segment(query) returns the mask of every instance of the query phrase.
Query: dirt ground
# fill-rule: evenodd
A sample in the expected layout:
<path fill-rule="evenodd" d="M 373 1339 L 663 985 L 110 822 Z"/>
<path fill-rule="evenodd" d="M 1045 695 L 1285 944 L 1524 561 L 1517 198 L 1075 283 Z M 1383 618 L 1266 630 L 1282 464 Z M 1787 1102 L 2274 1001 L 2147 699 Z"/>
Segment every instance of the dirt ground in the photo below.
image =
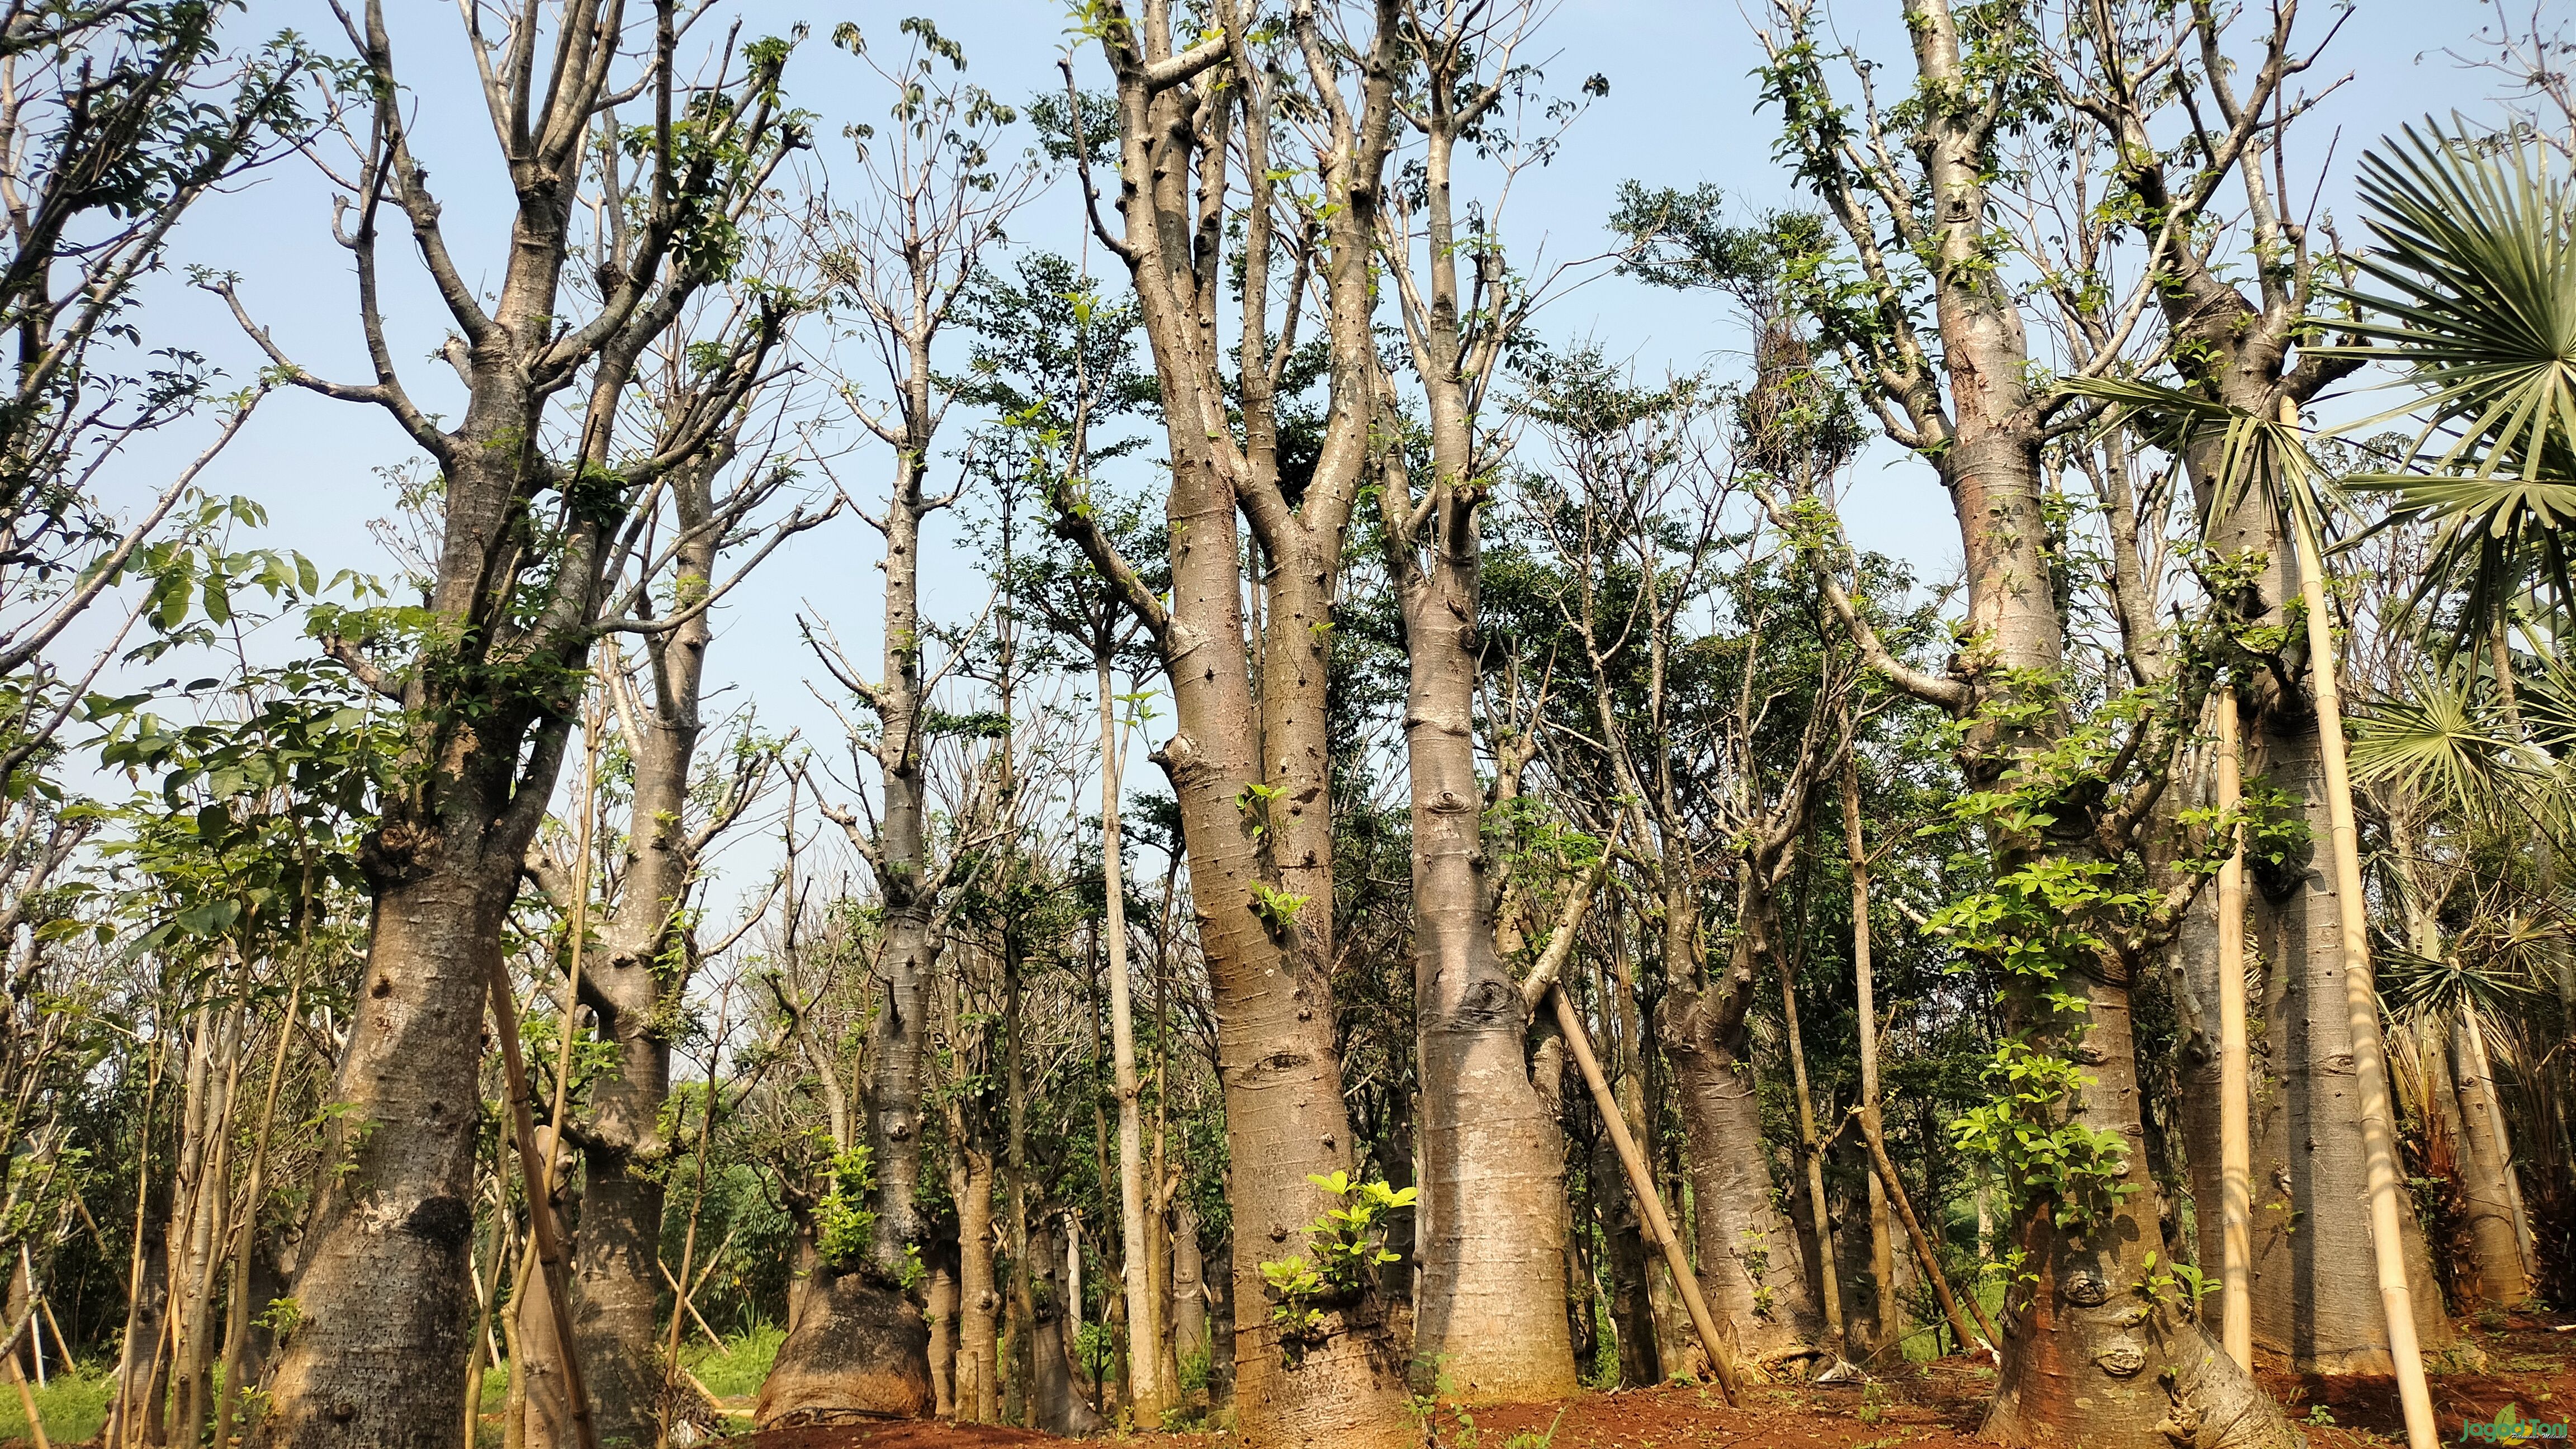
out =
<path fill-rule="evenodd" d="M 1451 1413 L 1439 1414 L 1438 1445 L 1487 1449 L 1682 1449 L 1961 1449 L 1973 1443 L 1993 1380 L 1990 1366 L 1946 1359 L 1883 1376 L 1870 1385 L 1748 1387 L 1745 1405 L 1728 1409 L 1712 1387 L 1687 1385 L 1584 1395 L 1559 1403 L 1474 1410 L 1470 1423 Z M 2464 1421 L 2485 1421 L 2510 1403 L 2526 1418 L 2549 1422 L 2576 1416 L 2576 1333 L 2555 1331 L 2567 1318 L 2532 1318 L 2464 1329 L 2464 1338 L 2485 1362 L 2475 1371 L 2436 1373 L 2433 1389 L 2441 1441 L 2458 1442 Z M 2348 1449 L 2403 1443 L 2402 1421 L 2391 1379 L 2309 1379 L 2266 1373 L 2264 1379 L 2317 1449 Z M 1047 1436 L 1015 1429 L 911 1423 L 791 1430 L 726 1442 L 762 1449 L 982 1449 L 1058 1442 Z M 1231 1441 L 1225 1434 L 1150 1435 L 1154 1449 L 1220 1449 Z"/>

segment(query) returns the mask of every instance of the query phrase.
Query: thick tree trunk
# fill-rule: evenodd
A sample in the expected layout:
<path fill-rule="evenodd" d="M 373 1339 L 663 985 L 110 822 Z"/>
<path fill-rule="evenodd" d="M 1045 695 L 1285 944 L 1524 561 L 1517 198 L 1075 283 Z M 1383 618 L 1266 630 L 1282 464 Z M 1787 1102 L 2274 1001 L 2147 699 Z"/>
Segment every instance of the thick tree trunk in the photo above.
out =
<path fill-rule="evenodd" d="M 2312 859 L 2292 863 L 2289 879 L 2274 876 L 2254 898 L 2248 941 L 2268 965 L 2261 1046 L 2253 1058 L 2250 1161 L 2254 1162 L 2251 1288 L 2254 1348 L 2306 1374 L 2390 1375 L 2387 1319 L 2374 1269 L 2367 1167 L 2358 1124 L 2360 1105 L 2348 1016 L 2339 904 L 2334 886 L 2313 713 L 2299 718 L 2276 706 L 2263 709 L 2247 742 L 2259 752 L 2251 763 L 2269 785 L 2308 802 L 2314 838 Z M 2454 1337 L 2409 1202 L 2400 1201 L 2415 1325 L 2424 1348 L 2437 1351 Z"/>
<path fill-rule="evenodd" d="M 287 1340 L 274 1377 L 274 1407 L 258 1426 L 261 1444 L 316 1449 L 362 1444 L 378 1449 L 451 1449 L 467 1351 L 467 1253 L 474 1217 L 471 1195 L 483 1017 L 506 914 L 516 894 L 525 840 L 497 840 L 480 852 L 468 844 L 478 832 L 457 831 L 412 871 L 384 880 L 378 889 L 371 950 L 331 1100 L 345 1105 L 323 1132 L 323 1191 L 301 1248 L 304 1261 L 295 1295 L 303 1318 Z"/>
<path fill-rule="evenodd" d="M 2287 1449 L 2298 1440 L 2252 1377 L 2237 1367 L 2203 1326 L 2150 1288 L 2145 1256 L 2154 1243 L 2158 1193 L 2140 1149 L 2133 1041 L 2126 988 L 2096 977 L 2084 984 L 2089 1006 L 2079 1056 L 2097 1079 L 2083 1091 L 2072 1120 L 2129 1141 L 2122 1180 L 2130 1195 L 2116 1203 L 2099 1203 L 2091 1224 L 2062 1223 L 2045 1205 L 2016 1221 L 2016 1240 L 2036 1281 L 2007 1293 L 2002 1364 L 1986 1434 L 2008 1444 L 2080 1443 L 2138 1449 L 2171 1449 L 2174 1444 L 2260 1446 Z"/>
<path fill-rule="evenodd" d="M 1338 111 L 1316 181 L 1334 202 L 1324 220 L 1333 403 L 1312 475 L 1294 493 L 1282 483 L 1268 366 L 1273 227 L 1268 75 L 1256 68 L 1229 71 L 1222 87 L 1151 70 L 1176 64 L 1168 9 L 1121 16 L 1104 48 L 1117 76 L 1123 241 L 1164 404 L 1169 459 L 1170 602 L 1159 602 L 1070 498 L 1058 499 L 1058 517 L 1154 631 L 1173 691 L 1176 733 L 1157 753 L 1177 796 L 1217 1023 L 1217 1068 L 1225 1091 L 1235 1243 L 1232 1299 L 1238 1426 L 1249 1445 L 1400 1449 L 1414 1438 L 1404 1410 L 1403 1365 L 1368 1296 L 1327 1306 L 1318 1332 L 1282 1342 L 1260 1264 L 1305 1252 L 1305 1230 L 1330 1205 L 1307 1178 L 1349 1170 L 1354 1156 L 1335 1033 L 1327 640 L 1348 518 L 1368 449 L 1377 362 L 1366 301 L 1374 281 L 1375 210 L 1393 110 L 1397 6 L 1379 0 L 1379 35 L 1363 59 L 1361 117 Z M 1226 185 L 1238 113 L 1251 197 L 1242 212 L 1247 355 L 1238 397 L 1217 379 Z M 1317 84 L 1341 90 L 1339 54 L 1302 11 L 1290 19 Z M 1254 583 L 1267 612 L 1256 635 L 1246 627 L 1243 516 L 1253 517 L 1268 571 Z"/>
<path fill-rule="evenodd" d="M 903 1295 L 883 1291 L 864 1269 L 842 1273 L 827 1266 L 819 1267 L 797 1327 L 779 1347 L 779 1360 L 785 1364 L 794 1354 L 792 1371 L 773 1371 L 762 1384 L 753 1420 L 760 1430 L 894 1418 L 926 1418 L 936 1402 L 928 1371 L 929 1329 L 920 1311 Z"/>
<path fill-rule="evenodd" d="M 1577 1382 L 1564 1314 L 1532 1310 L 1563 1295 L 1566 1281 L 1561 1146 L 1531 1077 L 1524 1044 L 1529 1025 L 1519 992 L 1496 950 L 1496 923 L 1481 834 L 1483 787 L 1476 770 L 1473 700 L 1478 678 L 1476 509 L 1463 487 L 1442 482 L 1433 493 L 1437 533 L 1431 566 L 1398 567 L 1410 675 L 1404 725 L 1411 788 L 1414 976 L 1420 1083 L 1422 1270 L 1415 1320 L 1415 1360 L 1444 1374 L 1464 1401 L 1549 1399 L 1573 1392 Z"/>
<path fill-rule="evenodd" d="M 1040 1308 L 1029 1332 L 1030 1381 L 1027 1390 L 1030 1426 L 1042 1432 L 1071 1438 L 1097 1435 L 1109 1426 L 1077 1388 L 1068 1355 L 1069 1329 L 1079 1329 L 1079 1319 L 1066 1310 L 1076 1289 L 1067 1276 L 1065 1245 L 1051 1231 L 1033 1230 L 1029 1250 L 1033 1264 L 1042 1265 L 1043 1289 Z"/>
<path fill-rule="evenodd" d="M 957 1419 L 956 1379 L 960 1299 L 958 1275 L 944 1263 L 930 1269 L 925 1287 L 926 1317 L 929 1334 L 929 1366 L 933 1387 L 935 1416 L 944 1419 Z"/>
<path fill-rule="evenodd" d="M 2480 1292 L 2492 1305 L 2517 1307 L 2531 1298 L 2531 1282 L 2525 1245 L 2528 1235 L 2506 1126 L 2485 1047 L 2483 1026 L 2472 1011 L 2461 1011 L 2448 1032 L 2455 1065 L 2458 1104 L 2475 1173 L 2470 1184 L 2471 1229 L 2478 1247 Z"/>
<path fill-rule="evenodd" d="M 960 1186 L 956 1194 L 960 1245 L 955 1390 L 957 1416 L 963 1422 L 992 1423 L 1000 1422 L 1001 1374 L 999 1350 L 999 1320 L 1002 1301 L 995 1273 L 992 1209 L 992 1166 L 989 1152 L 965 1144 L 958 1149 L 965 1165 L 951 1177 Z"/>
<path fill-rule="evenodd" d="M 1688 902 L 1668 898 L 1667 949 L 1681 954 L 1668 967 L 1672 980 L 1661 1022 L 1684 1127 L 1701 1289 L 1739 1361 L 1764 1366 L 1812 1352 L 1824 1327 L 1794 1227 L 1781 1211 L 1761 1128 L 1761 1107 L 1751 1058 L 1747 1014 L 1762 969 L 1777 951 L 1777 905 L 1758 883 L 1740 904 L 1736 943 L 1723 977 L 1703 985 L 1685 984 L 1696 978 L 1697 925 Z"/>

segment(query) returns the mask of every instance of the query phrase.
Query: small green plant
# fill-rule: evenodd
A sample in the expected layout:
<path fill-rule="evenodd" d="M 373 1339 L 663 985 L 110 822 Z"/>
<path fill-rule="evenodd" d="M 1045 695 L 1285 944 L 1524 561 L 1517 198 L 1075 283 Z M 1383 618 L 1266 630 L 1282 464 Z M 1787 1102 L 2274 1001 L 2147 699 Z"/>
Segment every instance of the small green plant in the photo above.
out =
<path fill-rule="evenodd" d="M 1280 1329 L 1283 1339 L 1307 1339 L 1321 1332 L 1325 1316 L 1314 1304 L 1329 1294 L 1328 1284 L 1305 1257 L 1295 1256 L 1264 1262 L 1259 1266 L 1274 1301 L 1270 1320 Z"/>
<path fill-rule="evenodd" d="M 1284 794 L 1284 787 L 1247 783 L 1239 793 L 1236 802 L 1239 810 L 1252 824 L 1253 834 L 1257 838 L 1270 833 L 1272 826 L 1271 805 Z"/>
<path fill-rule="evenodd" d="M 1416 1188 L 1394 1189 L 1384 1182 L 1359 1182 L 1340 1170 L 1328 1175 L 1309 1175 L 1308 1180 L 1337 1203 L 1312 1222 L 1305 1231 L 1312 1256 L 1296 1255 L 1261 1263 L 1260 1269 L 1273 1298 L 1271 1319 L 1288 1347 L 1309 1341 L 1324 1332 L 1324 1309 L 1358 1297 L 1369 1286 L 1375 1268 L 1398 1257 L 1384 1247 L 1388 1214 L 1415 1204 Z"/>
<path fill-rule="evenodd" d="M 818 1255 L 835 1269 L 852 1269 L 864 1260 L 872 1244 L 876 1215 L 863 1206 L 874 1186 L 870 1149 L 862 1144 L 832 1157 L 829 1169 L 829 1187 L 818 1204 L 815 1215 Z"/>
<path fill-rule="evenodd" d="M 1107 1322 L 1085 1322 L 1077 1332 L 1074 1358 L 1086 1376 L 1096 1383 L 1104 1381 L 1109 1374 L 1117 1355 L 1117 1346 L 1114 1331 Z"/>
<path fill-rule="evenodd" d="M 1890 1402 L 1890 1396 L 1885 1386 L 1875 1380 L 1864 1383 L 1862 1403 L 1855 1414 L 1859 1422 L 1865 1426 L 1874 1427 L 1884 1422 Z"/>
<path fill-rule="evenodd" d="M 1520 1431 L 1505 1441 L 1504 1449 L 1549 1449 L 1566 1410 L 1561 1406 L 1544 1433 L 1530 1430 Z"/>
<path fill-rule="evenodd" d="M 1261 881 L 1251 883 L 1254 911 L 1274 935 L 1283 935 L 1291 929 L 1297 912 L 1308 902 L 1309 897 L 1274 889 Z"/>
<path fill-rule="evenodd" d="M 2143 1262 L 2144 1276 L 2136 1286 L 2136 1290 L 2160 1305 L 2181 1306 L 2197 1316 L 2199 1302 L 2218 1289 L 2219 1284 L 2193 1265 L 2181 1263 L 2160 1263 L 2159 1254 L 2149 1250 Z"/>
<path fill-rule="evenodd" d="M 2327 1405 L 2321 1402 L 2311 1406 L 2304 1422 L 2314 1426 L 2329 1427 L 2336 1424 L 2335 1416 Z"/>
<path fill-rule="evenodd" d="M 262 1311 L 252 1319 L 253 1323 L 268 1330 L 282 1343 L 301 1323 L 300 1303 L 292 1297 L 273 1298 Z"/>

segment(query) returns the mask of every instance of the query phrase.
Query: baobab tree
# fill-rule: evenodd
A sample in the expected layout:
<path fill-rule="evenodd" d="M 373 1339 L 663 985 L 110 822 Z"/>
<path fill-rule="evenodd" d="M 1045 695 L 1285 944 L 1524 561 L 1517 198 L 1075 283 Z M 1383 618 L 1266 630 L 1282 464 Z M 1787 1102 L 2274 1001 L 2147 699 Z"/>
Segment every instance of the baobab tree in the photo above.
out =
<path fill-rule="evenodd" d="M 1377 0 L 1365 38 L 1342 34 L 1341 14 L 1298 0 L 1282 28 L 1259 27 L 1235 0 L 1217 0 L 1212 34 L 1180 47 L 1173 6 L 1105 0 L 1094 32 L 1115 80 L 1119 229 L 1100 214 L 1086 134 L 1073 147 L 1096 236 L 1128 268 L 1162 396 L 1172 478 L 1167 503 L 1172 588 L 1166 605 L 1090 516 L 1078 479 L 1058 491 L 1056 516 L 1151 634 L 1173 690 L 1177 731 L 1154 755 L 1175 786 L 1214 997 L 1231 1160 L 1237 1419 L 1249 1443 L 1408 1443 L 1401 1372 L 1365 1280 L 1298 1275 L 1318 1257 L 1308 1232 L 1335 1199 L 1309 1181 L 1347 1183 L 1354 1145 L 1342 1088 L 1330 973 L 1335 959 L 1327 663 L 1344 541 L 1371 450 L 1379 377 L 1370 303 L 1402 38 L 1397 0 Z M 1310 454 L 1284 450 L 1280 411 L 1314 282 L 1327 361 L 1323 432 Z M 1280 184 L 1299 132 L 1311 178 L 1296 192 Z M 1231 360 L 1221 327 L 1230 275 L 1241 289 Z M 1275 1298 L 1265 1262 L 1287 1286 Z M 1084 127 L 1078 92 L 1067 113 Z M 1261 616 L 1247 619 L 1247 583 Z"/>
<path fill-rule="evenodd" d="M 259 1430 L 265 1444 L 446 1445 L 463 1384 L 476 1086 L 486 998 L 505 990 L 501 942 L 532 840 L 549 804 L 593 642 L 650 515 L 637 506 L 664 476 L 701 458 L 765 367 L 783 318 L 783 299 L 769 298 L 707 369 L 724 380 L 641 452 L 620 452 L 615 417 L 639 363 L 698 293 L 727 282 L 777 165 L 805 139 L 780 99 L 787 42 L 710 45 L 702 80 L 682 79 L 687 33 L 672 6 L 632 23 L 619 0 L 576 0 L 553 17 L 481 5 L 466 7 L 467 38 L 515 203 L 499 283 L 488 293 L 470 281 L 419 157 L 385 6 L 374 0 L 356 14 L 338 10 L 365 96 L 352 136 L 355 171 L 337 174 L 335 234 L 351 252 L 370 381 L 335 382 L 298 367 L 228 282 L 218 283 L 252 337 L 297 387 L 382 409 L 437 466 L 443 483 L 439 552 L 422 624 L 406 628 L 396 615 L 342 615 L 328 640 L 352 670 L 404 710 L 402 765 L 363 855 L 375 907 L 369 962 L 326 1116 L 333 1161 L 306 1234 L 294 1296 L 301 1318 L 273 1375 L 274 1408 Z M 402 376 L 386 326 L 379 250 L 387 217 L 410 240 L 454 328 L 441 353 L 464 391 L 461 406 L 431 411 Z M 600 295 L 578 316 L 564 275 L 579 254 L 592 263 Z M 650 113 L 630 172 L 618 110 L 641 102 Z M 567 427 L 554 416 L 565 393 L 578 398 Z"/>

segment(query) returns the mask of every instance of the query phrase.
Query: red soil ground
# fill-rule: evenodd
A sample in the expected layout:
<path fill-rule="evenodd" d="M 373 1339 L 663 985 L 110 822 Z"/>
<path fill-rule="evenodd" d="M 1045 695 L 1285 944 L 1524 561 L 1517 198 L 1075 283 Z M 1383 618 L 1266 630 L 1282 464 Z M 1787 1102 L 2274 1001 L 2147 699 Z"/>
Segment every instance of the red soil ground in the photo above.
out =
<path fill-rule="evenodd" d="M 1474 1411 L 1471 1426 L 1450 1413 L 1439 1414 L 1438 1445 L 1546 1446 L 1556 1449 L 1958 1449 L 1974 1443 L 1992 1381 L 1992 1368 L 1958 1359 L 1890 1373 L 1871 1386 L 1751 1385 L 1744 1406 L 1727 1408 L 1712 1388 L 1688 1385 L 1583 1395 L 1561 1403 L 1504 1406 Z M 2517 1319 L 2463 1333 L 2485 1361 L 2477 1371 L 2435 1374 L 2433 1388 L 2441 1440 L 2456 1443 L 2464 1420 L 2488 1420 L 2507 1403 L 2540 1421 L 2576 1418 L 2576 1333 L 2554 1331 L 2569 1319 Z M 2312 1449 L 2357 1449 L 2403 1442 L 2403 1428 L 2392 1380 L 2324 1380 L 2266 1373 L 2265 1380 L 2308 1436 Z M 757 1449 L 979 1449 L 1056 1443 L 1048 1436 L 1007 1428 L 911 1423 L 790 1430 L 725 1442 Z M 1157 1449 L 1225 1449 L 1232 1437 L 1224 1434 L 1150 1435 L 1137 1441 Z"/>

